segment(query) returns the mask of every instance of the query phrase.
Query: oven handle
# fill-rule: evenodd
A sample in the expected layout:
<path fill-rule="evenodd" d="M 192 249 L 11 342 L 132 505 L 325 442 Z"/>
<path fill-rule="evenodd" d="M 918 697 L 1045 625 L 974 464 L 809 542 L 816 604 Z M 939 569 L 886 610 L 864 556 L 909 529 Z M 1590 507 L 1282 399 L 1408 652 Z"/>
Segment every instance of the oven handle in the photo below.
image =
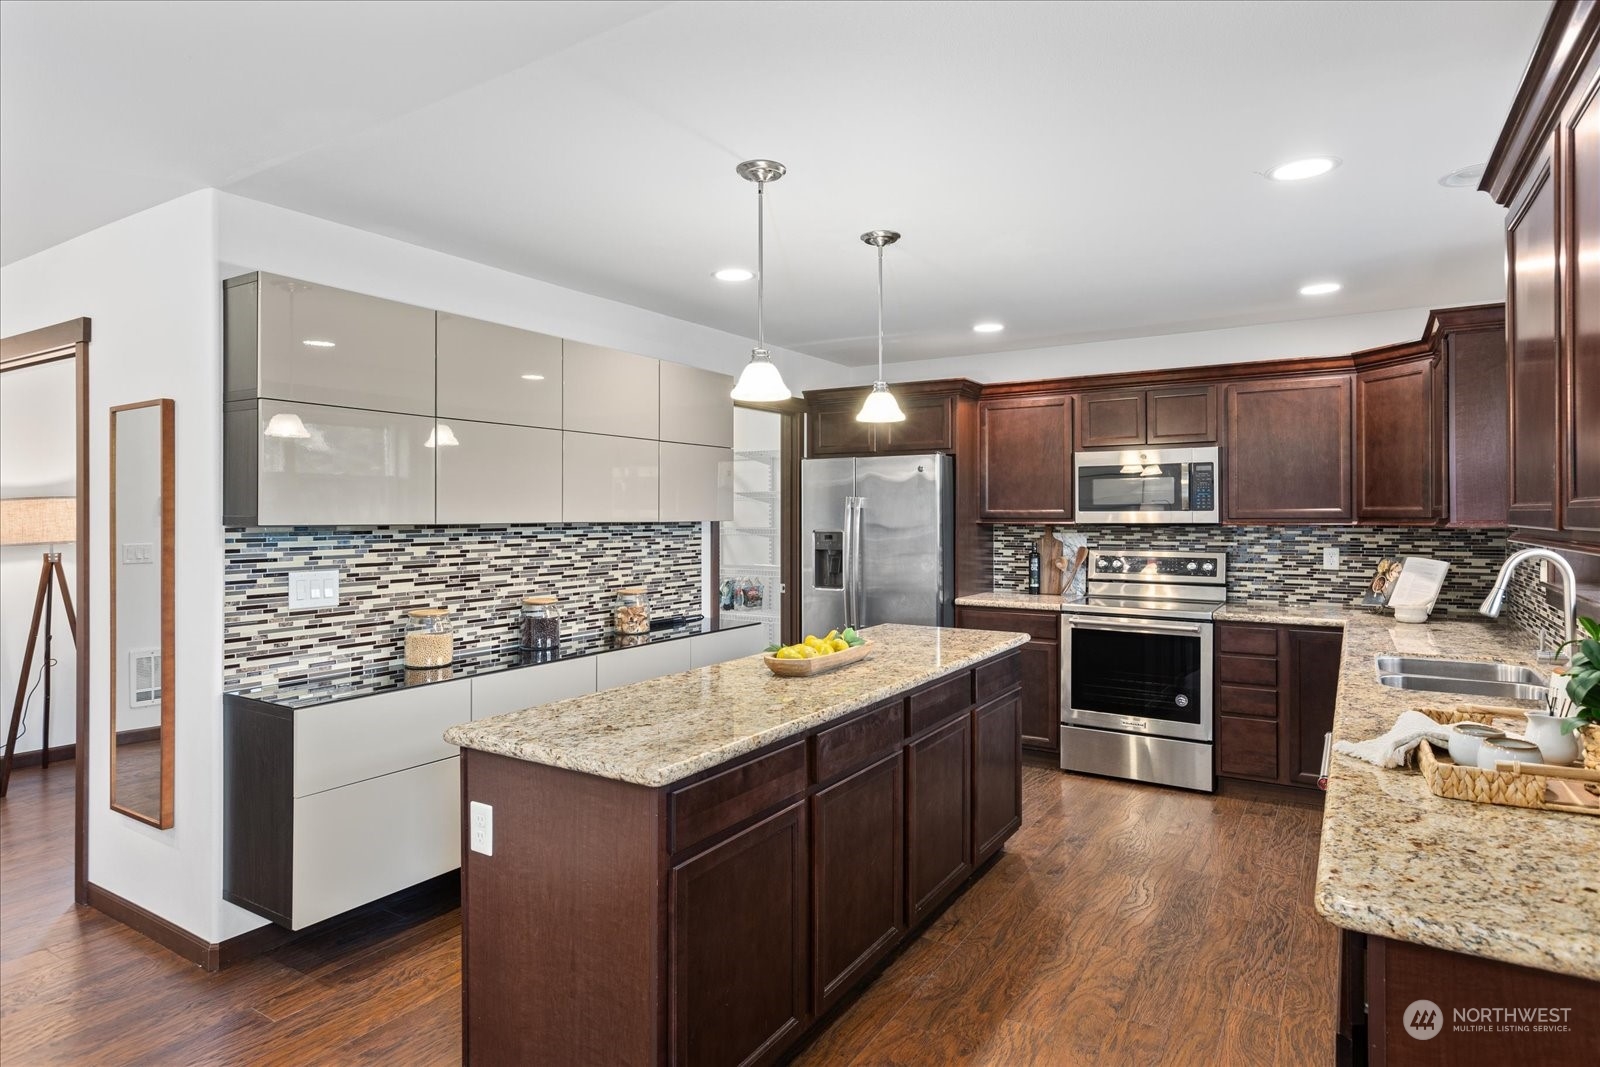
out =
<path fill-rule="evenodd" d="M 1184 633 L 1201 634 L 1203 624 L 1197 623 L 1168 622 L 1153 620 L 1141 620 L 1133 622 L 1122 623 L 1097 617 L 1091 621 L 1087 619 L 1075 619 L 1070 615 L 1064 617 L 1064 625 L 1069 628 L 1095 629 L 1134 633 Z"/>

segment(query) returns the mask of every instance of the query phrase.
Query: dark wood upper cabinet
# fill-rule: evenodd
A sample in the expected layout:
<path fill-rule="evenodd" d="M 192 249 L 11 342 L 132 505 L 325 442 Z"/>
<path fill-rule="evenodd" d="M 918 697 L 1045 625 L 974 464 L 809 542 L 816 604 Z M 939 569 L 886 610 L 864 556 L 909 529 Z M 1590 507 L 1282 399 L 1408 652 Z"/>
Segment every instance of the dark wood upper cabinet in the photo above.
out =
<path fill-rule="evenodd" d="M 1195 384 L 1144 389 L 1093 391 L 1078 395 L 1077 449 L 1109 448 L 1142 445 L 1173 445 L 1215 443 L 1217 439 L 1217 391 L 1215 385 Z"/>
<path fill-rule="evenodd" d="M 869 455 L 876 451 L 876 424 L 857 422 L 856 417 L 861 405 L 858 400 L 854 405 L 847 403 L 813 404 L 807 413 L 807 455 L 815 457 Z"/>
<path fill-rule="evenodd" d="M 880 454 L 908 454 L 938 452 L 951 452 L 955 450 L 955 399 L 950 396 L 912 396 L 897 398 L 906 417 L 904 422 L 883 424 L 878 428 L 876 452 Z"/>
<path fill-rule="evenodd" d="M 1226 387 L 1225 416 L 1226 441 L 1224 521 L 1240 523 L 1324 522 L 1345 524 L 1352 520 L 1352 374 L 1232 382 Z"/>
<path fill-rule="evenodd" d="M 945 452 L 959 455 L 963 405 L 968 408 L 976 402 L 981 387 L 965 378 L 893 384 L 890 388 L 906 417 L 901 423 L 869 424 L 855 421 L 869 388 L 857 387 L 806 391 L 806 456 L 859 456 Z"/>
<path fill-rule="evenodd" d="M 1509 443 L 1508 384 L 1504 305 L 1490 305 L 1475 309 L 1472 324 L 1446 325 L 1435 334 L 1443 354 L 1446 399 L 1445 410 L 1448 467 L 1445 517 L 1449 526 L 1507 526 L 1508 491 L 1507 458 Z"/>
<path fill-rule="evenodd" d="M 1356 519 L 1361 522 L 1431 523 L 1438 518 L 1443 495 L 1439 459 L 1442 446 L 1434 359 L 1430 356 L 1358 372 L 1355 379 L 1356 445 Z"/>
<path fill-rule="evenodd" d="M 1565 423 L 1569 429 L 1564 456 L 1563 523 L 1565 530 L 1600 534 L 1600 76 L 1595 76 L 1565 125 L 1564 144 L 1565 169 L 1570 192 L 1566 202 L 1567 265 L 1570 273 Z"/>
<path fill-rule="evenodd" d="M 1547 165 L 1508 225 L 1508 345 L 1511 426 L 1508 461 L 1510 473 L 1508 515 L 1513 526 L 1555 531 L 1559 528 L 1557 468 L 1561 431 L 1558 360 L 1560 310 L 1557 253 L 1557 186 Z"/>
<path fill-rule="evenodd" d="M 981 519 L 1029 522 L 1069 522 L 1073 514 L 1071 447 L 1072 409 L 1071 396 L 1058 395 L 987 400 L 979 402 L 979 515 Z"/>

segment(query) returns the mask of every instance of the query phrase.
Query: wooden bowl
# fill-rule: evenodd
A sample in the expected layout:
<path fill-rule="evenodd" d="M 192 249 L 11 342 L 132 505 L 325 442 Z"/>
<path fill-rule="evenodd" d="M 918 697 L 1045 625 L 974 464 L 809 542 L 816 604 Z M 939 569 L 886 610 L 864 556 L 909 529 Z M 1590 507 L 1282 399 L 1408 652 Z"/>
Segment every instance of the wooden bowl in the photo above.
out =
<path fill-rule="evenodd" d="M 772 655 L 763 656 L 764 663 L 773 674 L 782 677 L 808 677 L 843 667 L 861 660 L 869 654 L 873 646 L 871 641 L 864 641 L 863 644 L 845 650 L 807 659 L 779 659 Z"/>

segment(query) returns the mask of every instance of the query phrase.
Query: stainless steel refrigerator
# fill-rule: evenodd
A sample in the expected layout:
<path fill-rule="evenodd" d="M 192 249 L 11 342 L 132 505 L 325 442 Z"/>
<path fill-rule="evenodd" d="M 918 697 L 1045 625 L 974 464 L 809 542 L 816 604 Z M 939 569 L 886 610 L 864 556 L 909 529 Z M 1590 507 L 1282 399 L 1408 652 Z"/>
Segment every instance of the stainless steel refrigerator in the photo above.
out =
<path fill-rule="evenodd" d="M 917 456 L 805 460 L 801 474 L 802 632 L 823 635 L 828 629 L 889 623 L 951 626 L 953 619 L 953 551 L 954 517 L 953 472 L 950 456 L 934 454 Z"/>

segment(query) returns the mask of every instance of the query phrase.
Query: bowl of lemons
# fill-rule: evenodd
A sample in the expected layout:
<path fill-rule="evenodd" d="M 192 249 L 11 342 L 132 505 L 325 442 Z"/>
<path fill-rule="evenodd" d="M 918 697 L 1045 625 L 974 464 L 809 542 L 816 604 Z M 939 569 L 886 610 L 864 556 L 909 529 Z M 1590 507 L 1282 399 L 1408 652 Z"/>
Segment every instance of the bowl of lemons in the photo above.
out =
<path fill-rule="evenodd" d="M 805 677 L 846 666 L 865 658 L 871 651 L 871 643 L 848 627 L 843 630 L 830 630 L 824 638 L 808 634 L 803 641 L 788 646 L 770 645 L 763 656 L 765 664 L 772 673 L 781 677 Z"/>

